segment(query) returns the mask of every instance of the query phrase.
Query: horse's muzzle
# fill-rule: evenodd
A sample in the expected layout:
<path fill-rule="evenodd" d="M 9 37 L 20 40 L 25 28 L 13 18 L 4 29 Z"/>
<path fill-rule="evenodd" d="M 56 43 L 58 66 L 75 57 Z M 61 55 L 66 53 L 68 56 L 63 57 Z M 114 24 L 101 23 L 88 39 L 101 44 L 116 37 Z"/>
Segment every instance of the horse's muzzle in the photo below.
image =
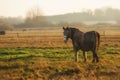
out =
<path fill-rule="evenodd" d="M 66 44 L 67 40 L 67 36 L 64 36 L 64 41 Z"/>

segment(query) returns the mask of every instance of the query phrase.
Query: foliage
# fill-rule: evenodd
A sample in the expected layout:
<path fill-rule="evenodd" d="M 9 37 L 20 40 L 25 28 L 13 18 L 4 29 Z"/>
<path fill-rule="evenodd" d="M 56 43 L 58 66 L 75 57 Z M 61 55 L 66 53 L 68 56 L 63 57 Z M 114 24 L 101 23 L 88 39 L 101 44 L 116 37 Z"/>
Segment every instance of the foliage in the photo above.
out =
<path fill-rule="evenodd" d="M 48 20 L 54 22 L 58 23 L 62 21 L 63 22 L 73 23 L 80 22 L 87 22 L 85 23 L 90 22 L 95 22 L 93 23 L 98 22 L 107 22 L 112 23 L 108 21 L 119 21 L 120 19 L 119 20 L 120 14 L 120 9 L 111 8 L 107 7 L 109 8 L 100 8 L 93 10 L 95 11 L 90 10 L 86 10 L 81 12 L 71 13 L 61 15 L 49 16 L 48 15 Z"/>
<path fill-rule="evenodd" d="M 104 27 L 107 25 L 103 23 L 108 23 L 115 24 L 115 23 L 118 25 L 114 25 L 110 27 L 118 26 L 119 28 L 120 24 L 120 18 L 119 20 L 120 15 L 118 14 L 120 14 L 120 10 L 115 8 L 111 8 L 107 7 L 109 8 L 99 8 L 93 11 L 91 10 L 86 10 L 81 12 L 71 13 L 61 15 L 45 16 L 43 15 L 42 11 L 36 8 L 34 8 L 29 11 L 28 12 L 25 19 L 24 19 L 20 17 L 15 17 L 17 18 L 13 17 L 14 18 L 10 17 L 6 18 L 3 17 L 2 19 L 5 23 L 9 23 L 10 24 L 15 25 L 15 28 L 35 28 L 50 27 L 60 27 L 64 25 L 76 26 L 80 26 L 83 27 L 89 25 L 98 23 L 102 23 L 105 25 L 103 25 Z"/>
<path fill-rule="evenodd" d="M 6 23 L 0 19 L 0 29 L 1 31 L 4 30 L 2 31 L 7 30 L 12 30 L 13 29 L 13 25 L 12 25 L 8 23 Z"/>

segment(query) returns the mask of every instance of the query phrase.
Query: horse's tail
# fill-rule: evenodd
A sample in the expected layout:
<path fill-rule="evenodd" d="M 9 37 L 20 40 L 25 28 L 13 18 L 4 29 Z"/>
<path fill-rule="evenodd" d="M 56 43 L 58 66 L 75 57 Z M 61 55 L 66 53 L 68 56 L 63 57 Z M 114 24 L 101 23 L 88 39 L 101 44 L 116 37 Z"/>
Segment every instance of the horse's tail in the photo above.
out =
<path fill-rule="evenodd" d="M 96 33 L 96 37 L 97 45 L 97 49 L 100 45 L 100 35 L 97 31 Z"/>
<path fill-rule="evenodd" d="M 98 32 L 98 46 L 100 46 L 100 34 Z"/>
<path fill-rule="evenodd" d="M 100 44 L 100 35 L 101 34 L 97 33 L 98 41 L 98 48 Z"/>

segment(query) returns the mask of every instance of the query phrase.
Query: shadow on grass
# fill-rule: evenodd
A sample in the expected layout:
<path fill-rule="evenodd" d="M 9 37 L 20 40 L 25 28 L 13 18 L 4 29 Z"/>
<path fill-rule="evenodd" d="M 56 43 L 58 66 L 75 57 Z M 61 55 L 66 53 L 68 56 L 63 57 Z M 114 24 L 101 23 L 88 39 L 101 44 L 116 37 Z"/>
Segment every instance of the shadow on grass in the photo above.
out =
<path fill-rule="evenodd" d="M 69 69 L 65 71 L 61 71 L 54 73 L 56 74 L 52 74 L 48 77 L 52 79 L 53 78 L 57 76 L 73 76 L 71 75 L 80 73 L 80 70 L 76 68 L 77 69 Z"/>
<path fill-rule="evenodd" d="M 8 66 L 6 65 L 2 66 L 4 65 L 0 66 L 0 70 L 8 70 L 9 68 L 9 70 L 18 68 L 25 67 L 25 65 L 14 65 Z"/>
<path fill-rule="evenodd" d="M 64 57 L 52 56 L 44 56 L 41 58 L 45 58 L 46 60 L 55 61 L 57 60 L 58 61 L 64 60 L 63 61 L 65 60 Z"/>
<path fill-rule="evenodd" d="M 10 61 L 23 60 L 27 60 L 31 59 L 35 57 L 40 57 L 38 56 L 30 55 L 28 56 L 21 56 L 11 57 L 7 59 L 0 59 L 0 61 Z"/>
<path fill-rule="evenodd" d="M 10 51 L 6 51 L 4 52 L 0 52 L 0 55 L 4 55 L 2 56 L 7 55 L 15 55 L 26 54 L 26 52 L 22 51 L 14 52 Z"/>
<path fill-rule="evenodd" d="M 114 72 L 110 71 L 111 72 L 101 72 L 101 75 L 108 76 L 114 76 L 118 74 L 118 72 Z"/>

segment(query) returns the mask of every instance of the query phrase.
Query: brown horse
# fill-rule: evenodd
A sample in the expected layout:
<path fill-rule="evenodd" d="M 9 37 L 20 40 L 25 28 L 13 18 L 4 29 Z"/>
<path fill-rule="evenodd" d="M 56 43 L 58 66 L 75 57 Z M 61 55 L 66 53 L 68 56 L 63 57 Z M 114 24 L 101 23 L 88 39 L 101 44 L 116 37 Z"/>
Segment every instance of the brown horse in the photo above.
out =
<path fill-rule="evenodd" d="M 75 61 L 78 61 L 78 53 L 77 55 L 78 50 L 82 50 L 83 51 L 84 61 L 85 63 L 87 58 L 87 57 L 85 52 L 88 51 L 92 51 L 93 55 L 93 59 L 92 62 L 99 62 L 99 59 L 97 55 L 97 51 L 100 43 L 100 34 L 99 33 L 95 31 L 91 31 L 84 33 L 79 30 L 75 28 L 68 28 L 70 27 L 64 28 L 63 26 L 64 34 L 64 41 L 67 42 L 69 38 L 72 40 L 73 47 L 74 49 L 75 57 Z"/>

